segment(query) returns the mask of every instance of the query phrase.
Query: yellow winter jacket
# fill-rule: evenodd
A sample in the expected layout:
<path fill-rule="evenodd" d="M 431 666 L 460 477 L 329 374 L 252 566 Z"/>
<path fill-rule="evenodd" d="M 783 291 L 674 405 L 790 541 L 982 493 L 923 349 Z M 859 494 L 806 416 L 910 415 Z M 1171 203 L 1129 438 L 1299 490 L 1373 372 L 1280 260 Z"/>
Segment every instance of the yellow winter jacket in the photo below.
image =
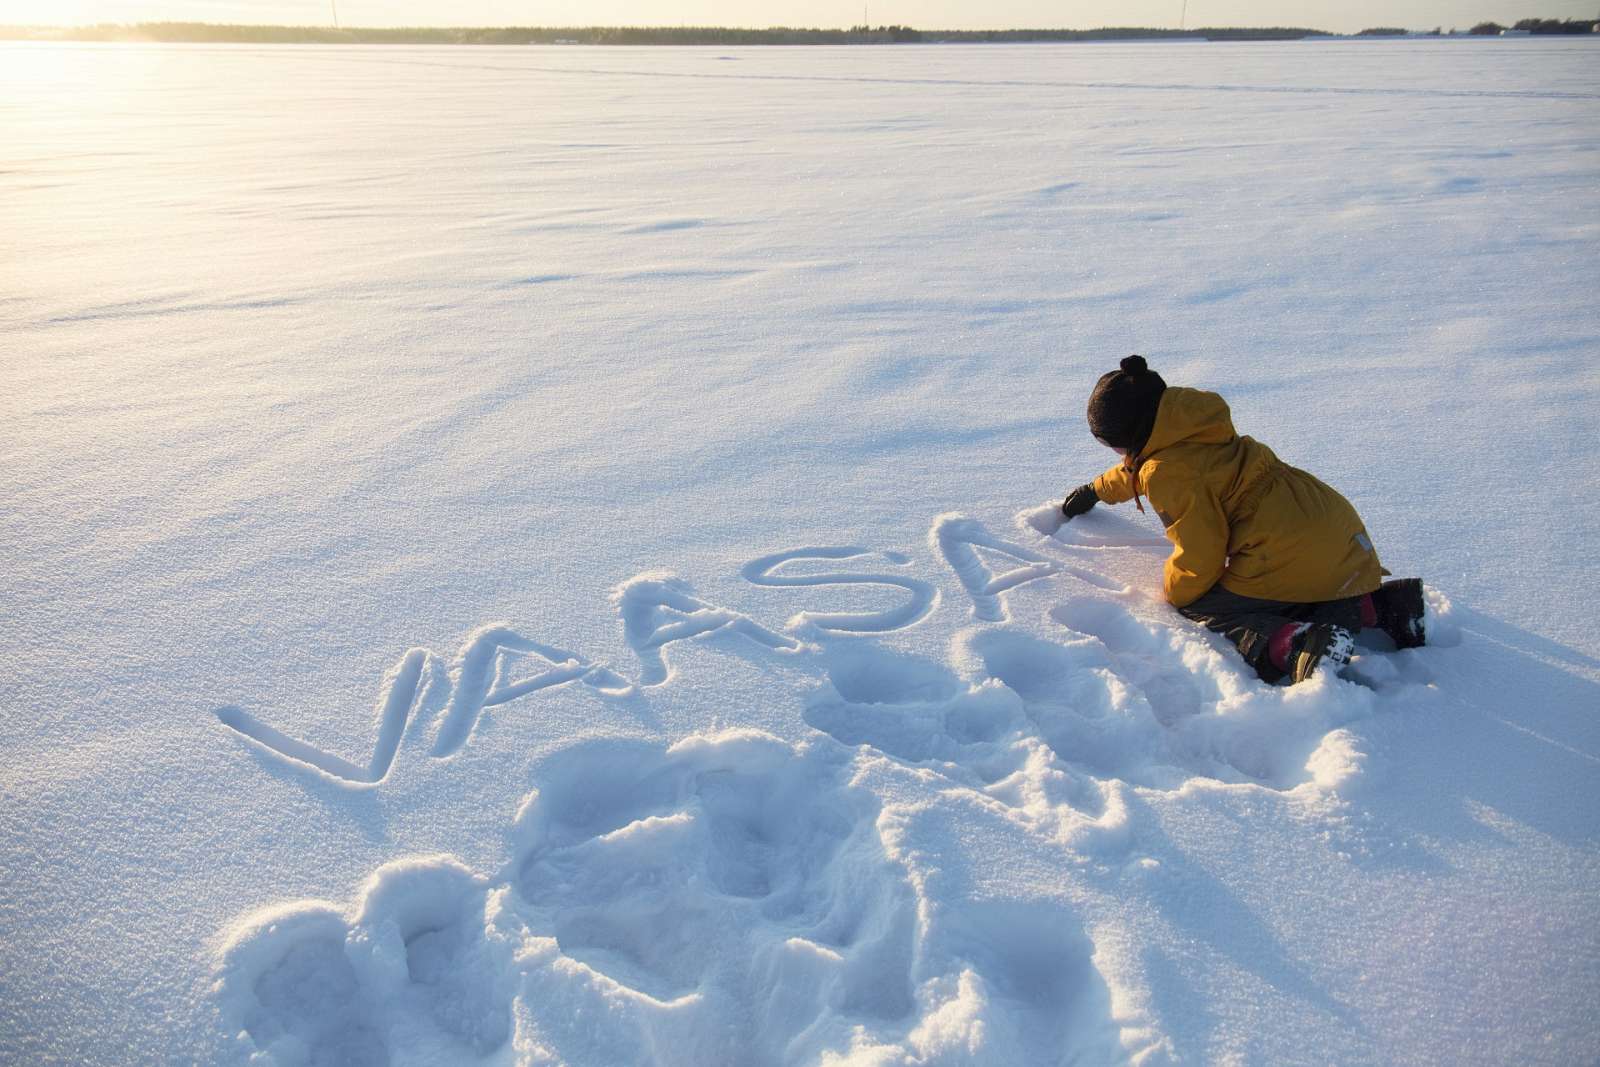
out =
<path fill-rule="evenodd" d="M 1356 510 L 1343 496 L 1310 474 L 1282 462 L 1266 445 L 1235 432 L 1225 400 L 1213 392 L 1170 386 L 1162 394 L 1153 430 L 1142 452 L 1107 471 L 1092 483 L 1101 501 L 1114 504 L 1147 495 L 1174 546 L 1164 570 L 1164 594 L 1173 605 L 1183 608 L 1218 583 L 1232 593 L 1268 600 L 1309 603 L 1357 596 L 1377 589 L 1385 572 Z"/>

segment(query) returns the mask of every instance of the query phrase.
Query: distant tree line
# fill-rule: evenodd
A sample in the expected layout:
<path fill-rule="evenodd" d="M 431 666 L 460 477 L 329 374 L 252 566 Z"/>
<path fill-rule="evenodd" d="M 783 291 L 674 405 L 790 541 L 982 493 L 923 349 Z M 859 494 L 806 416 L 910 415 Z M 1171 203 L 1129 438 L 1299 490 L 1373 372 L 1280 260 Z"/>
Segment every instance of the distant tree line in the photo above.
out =
<path fill-rule="evenodd" d="M 155 22 L 134 24 L 106 24 L 65 28 L 0 27 L 0 37 L 62 40 L 178 43 L 453 44 L 517 45 L 530 44 L 645 45 L 841 45 L 937 42 L 960 43 L 1004 43 L 1149 39 L 1291 40 L 1320 34 L 1318 30 L 1288 27 L 1175 30 L 1140 27 L 1117 27 L 1086 30 L 922 31 L 903 25 L 855 26 L 848 29 L 664 27 L 343 28 L 304 26 L 229 25 L 183 22 Z"/>
<path fill-rule="evenodd" d="M 1509 28 L 1515 31 L 1526 31 L 1533 34 L 1587 34 L 1595 32 L 1596 20 L 1566 20 L 1527 18 L 1519 21 Z M 1399 36 L 1410 35 L 1413 31 L 1395 27 L 1374 27 L 1361 30 L 1357 36 Z M 1476 24 L 1467 32 L 1471 35 L 1499 35 L 1508 28 L 1491 20 Z M 1443 29 L 1436 27 L 1426 36 L 1443 36 Z M 1452 29 L 1451 34 L 1458 32 Z"/>
<path fill-rule="evenodd" d="M 1524 31 L 1538 35 L 1565 34 L 1587 34 L 1596 32 L 1597 20 L 1585 20 L 1569 19 L 1565 20 L 1529 18 L 1518 21 L 1509 28 L 1516 31 Z M 1469 33 L 1473 35 L 1498 35 L 1508 28 L 1494 22 L 1490 21 L 1480 23 L 1472 27 Z"/>
<path fill-rule="evenodd" d="M 853 26 L 848 33 L 861 37 L 874 37 L 885 38 L 894 43 L 916 43 L 922 40 L 922 34 L 911 27 L 898 25 L 880 26 L 875 29 L 867 25 Z"/>
<path fill-rule="evenodd" d="M 1184 30 L 1143 27 L 1111 27 L 1089 30 L 1042 29 L 921 31 L 904 25 L 854 26 L 849 29 L 670 27 L 339 28 L 310 26 L 229 25 L 185 22 L 130 23 L 61 28 L 0 26 L 0 39 L 190 43 L 313 44 L 473 44 L 496 45 L 551 44 L 625 45 L 842 45 L 918 43 L 1001 43 L 1154 40 L 1267 41 L 1329 36 L 1321 31 L 1298 27 L 1206 27 Z M 1510 28 L 1538 34 L 1577 34 L 1593 32 L 1595 21 L 1528 18 Z M 1401 36 L 1411 32 L 1397 27 L 1375 27 L 1361 30 L 1359 36 Z M 1471 34 L 1499 34 L 1505 28 L 1491 21 L 1472 27 Z"/>
<path fill-rule="evenodd" d="M 1513 25 L 1512 30 L 1526 30 L 1534 34 L 1582 34 L 1595 32 L 1596 20 L 1582 20 L 1570 19 L 1564 20 L 1529 18 L 1520 20 Z"/>
<path fill-rule="evenodd" d="M 877 42 L 880 34 L 835 30 L 773 28 L 760 30 L 705 27 L 467 27 L 341 28 L 310 26 L 233 25 L 180 22 L 159 22 L 128 25 L 109 24 L 61 29 L 36 29 L 29 35 L 61 40 L 98 41 L 149 41 L 165 43 L 464 44 L 503 45 L 554 44 L 650 45 L 841 44 Z"/>
<path fill-rule="evenodd" d="M 1107 27 L 1090 30 L 1051 30 L 1027 29 L 984 31 L 925 31 L 921 36 L 926 40 L 956 43 L 1005 43 L 1183 39 L 1204 40 L 1293 40 L 1322 35 L 1322 31 L 1307 28 L 1289 27 L 1242 28 L 1234 27 L 1207 27 L 1185 30 L 1138 27 Z"/>

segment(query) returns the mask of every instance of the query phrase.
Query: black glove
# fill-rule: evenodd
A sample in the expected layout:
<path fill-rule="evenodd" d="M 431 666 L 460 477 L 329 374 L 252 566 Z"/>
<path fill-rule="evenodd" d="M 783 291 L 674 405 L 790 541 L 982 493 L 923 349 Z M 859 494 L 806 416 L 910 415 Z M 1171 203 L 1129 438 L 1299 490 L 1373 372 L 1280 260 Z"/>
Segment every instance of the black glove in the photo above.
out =
<path fill-rule="evenodd" d="M 1092 484 L 1085 484 L 1072 491 L 1065 499 L 1062 505 L 1062 511 L 1067 521 L 1088 512 L 1099 502 L 1099 498 Z"/>

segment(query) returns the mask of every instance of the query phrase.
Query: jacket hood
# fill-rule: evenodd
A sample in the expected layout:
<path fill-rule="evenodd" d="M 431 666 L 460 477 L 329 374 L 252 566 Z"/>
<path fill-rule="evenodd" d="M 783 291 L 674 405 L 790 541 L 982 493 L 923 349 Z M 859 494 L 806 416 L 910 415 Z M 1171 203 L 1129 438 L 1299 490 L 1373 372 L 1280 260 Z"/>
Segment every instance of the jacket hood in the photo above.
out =
<path fill-rule="evenodd" d="M 1218 393 L 1181 387 L 1168 387 L 1162 395 L 1154 426 L 1148 440 L 1140 453 L 1140 458 L 1150 457 L 1162 449 L 1181 442 L 1201 444 L 1225 444 L 1237 436 L 1231 420 L 1231 414 L 1225 401 Z"/>

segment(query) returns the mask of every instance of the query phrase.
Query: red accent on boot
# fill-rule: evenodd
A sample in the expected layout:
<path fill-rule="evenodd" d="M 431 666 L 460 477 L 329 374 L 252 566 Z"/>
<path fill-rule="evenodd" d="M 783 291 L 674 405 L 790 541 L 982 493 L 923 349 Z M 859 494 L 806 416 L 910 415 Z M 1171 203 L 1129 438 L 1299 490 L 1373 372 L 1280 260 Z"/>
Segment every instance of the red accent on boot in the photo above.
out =
<path fill-rule="evenodd" d="M 1280 670 L 1287 670 L 1293 639 L 1310 626 L 1306 623 L 1290 623 L 1283 625 L 1270 636 L 1268 649 L 1270 661 Z"/>
<path fill-rule="evenodd" d="M 1360 600 L 1360 620 L 1362 628 L 1369 628 L 1377 625 L 1377 612 L 1372 594 L 1368 593 L 1362 596 Z"/>

